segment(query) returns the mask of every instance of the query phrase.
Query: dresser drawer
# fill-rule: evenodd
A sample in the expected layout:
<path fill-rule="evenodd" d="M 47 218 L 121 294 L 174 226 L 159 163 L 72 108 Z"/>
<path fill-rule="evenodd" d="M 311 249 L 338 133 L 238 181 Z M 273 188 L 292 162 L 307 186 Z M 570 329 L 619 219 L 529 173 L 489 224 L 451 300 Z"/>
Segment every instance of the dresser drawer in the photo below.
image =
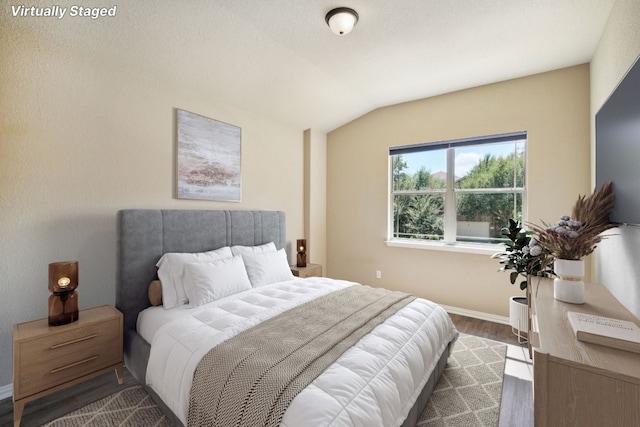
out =
<path fill-rule="evenodd" d="M 104 368 L 114 365 L 122 360 L 121 345 L 121 320 L 117 316 L 103 321 L 63 330 L 59 328 L 65 327 L 52 327 L 52 333 L 15 343 L 19 347 L 14 349 L 19 355 L 17 362 L 17 368 L 18 376 L 14 393 L 17 398 L 30 395 L 64 383 Z"/>

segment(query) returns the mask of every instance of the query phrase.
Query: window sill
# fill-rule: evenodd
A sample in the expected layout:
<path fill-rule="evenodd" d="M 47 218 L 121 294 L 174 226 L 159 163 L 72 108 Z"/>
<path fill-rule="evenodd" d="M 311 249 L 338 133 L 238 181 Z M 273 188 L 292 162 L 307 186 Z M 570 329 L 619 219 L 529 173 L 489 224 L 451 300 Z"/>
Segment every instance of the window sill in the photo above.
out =
<path fill-rule="evenodd" d="M 491 255 L 504 250 L 504 245 L 491 245 L 485 244 L 463 243 L 446 244 L 442 242 L 421 242 L 413 241 L 408 239 L 404 240 L 400 239 L 394 239 L 385 241 L 386 245 L 390 247 L 396 247 L 416 249 L 442 251 L 474 254 L 487 255 Z"/>

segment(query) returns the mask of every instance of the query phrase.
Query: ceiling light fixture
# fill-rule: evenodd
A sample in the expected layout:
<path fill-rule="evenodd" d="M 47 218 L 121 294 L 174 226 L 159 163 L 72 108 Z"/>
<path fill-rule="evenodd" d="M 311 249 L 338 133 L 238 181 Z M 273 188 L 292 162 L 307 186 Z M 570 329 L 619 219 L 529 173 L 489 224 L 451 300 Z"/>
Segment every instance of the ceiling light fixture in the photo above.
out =
<path fill-rule="evenodd" d="M 331 10 L 326 14 L 325 20 L 332 31 L 334 33 L 338 35 L 345 35 L 351 32 L 357 22 L 359 17 L 356 11 L 350 8 L 344 7 L 340 7 Z"/>

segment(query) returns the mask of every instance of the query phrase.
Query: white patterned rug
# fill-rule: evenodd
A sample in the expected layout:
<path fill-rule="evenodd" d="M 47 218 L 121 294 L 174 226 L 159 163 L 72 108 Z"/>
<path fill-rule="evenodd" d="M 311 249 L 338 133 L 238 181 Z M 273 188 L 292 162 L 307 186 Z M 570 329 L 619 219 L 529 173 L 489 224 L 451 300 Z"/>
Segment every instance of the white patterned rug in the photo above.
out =
<path fill-rule="evenodd" d="M 506 344 L 470 335 L 460 334 L 443 374 L 436 386 L 418 423 L 418 427 L 494 427 L 498 426 L 506 350 Z"/>
<path fill-rule="evenodd" d="M 444 372 L 435 389 L 418 423 L 418 427 L 496 427 L 498 423 L 506 349 L 506 344 L 465 334 L 460 334 Z M 45 427 L 134 427 L 163 427 L 172 425 L 140 385 L 127 388 L 46 424 Z"/>
<path fill-rule="evenodd" d="M 172 425 L 147 393 L 140 385 L 129 387 L 68 414 L 44 425 L 48 427 L 104 427 L 126 426 L 147 427 L 168 427 Z"/>

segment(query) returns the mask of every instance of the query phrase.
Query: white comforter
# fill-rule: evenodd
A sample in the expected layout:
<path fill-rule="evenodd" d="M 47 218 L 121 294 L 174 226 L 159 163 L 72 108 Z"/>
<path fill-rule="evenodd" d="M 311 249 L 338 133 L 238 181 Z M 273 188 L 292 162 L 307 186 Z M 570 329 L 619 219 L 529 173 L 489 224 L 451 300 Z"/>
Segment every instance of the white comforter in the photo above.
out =
<path fill-rule="evenodd" d="M 295 398 L 286 412 L 281 425 L 287 427 L 312 426 L 397 426 L 402 424 L 448 343 L 458 335 L 445 310 L 431 302 L 423 299 L 416 299 L 371 332 L 345 353 Z M 146 381 L 185 425 L 187 424 L 189 396 L 193 376 L 200 359 L 215 345 L 264 320 L 321 295 L 356 284 L 325 278 L 308 278 L 291 280 L 253 289 L 230 296 L 203 306 L 172 313 L 173 319 L 159 328 L 153 336 Z"/>

